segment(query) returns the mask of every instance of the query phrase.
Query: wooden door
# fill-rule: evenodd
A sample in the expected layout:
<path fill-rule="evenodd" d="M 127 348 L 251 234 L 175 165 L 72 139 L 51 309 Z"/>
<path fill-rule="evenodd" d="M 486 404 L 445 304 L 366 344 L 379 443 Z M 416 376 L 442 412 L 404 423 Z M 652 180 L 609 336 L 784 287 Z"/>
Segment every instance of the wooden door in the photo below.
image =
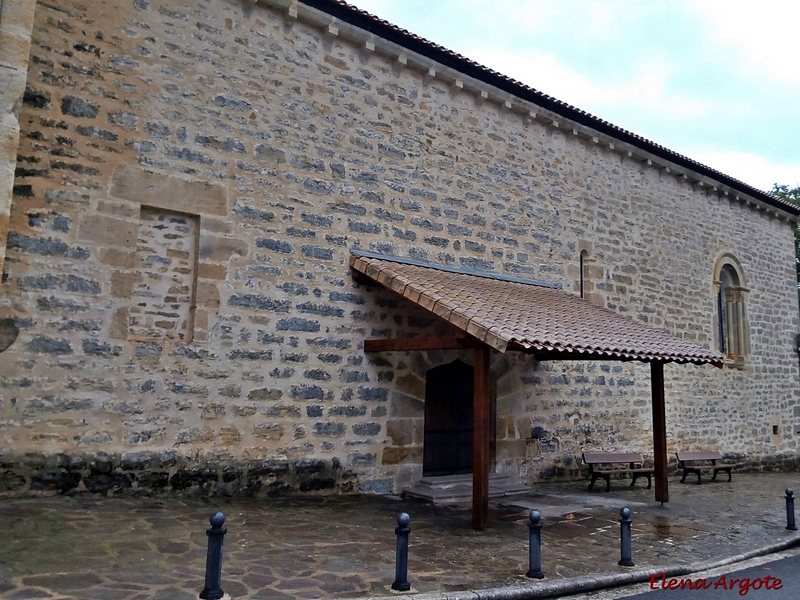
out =
<path fill-rule="evenodd" d="M 474 372 L 473 367 L 457 359 L 451 363 L 437 367 L 428 371 L 426 381 L 423 462 L 423 476 L 431 476 L 472 473 L 473 423 L 473 398 Z"/>

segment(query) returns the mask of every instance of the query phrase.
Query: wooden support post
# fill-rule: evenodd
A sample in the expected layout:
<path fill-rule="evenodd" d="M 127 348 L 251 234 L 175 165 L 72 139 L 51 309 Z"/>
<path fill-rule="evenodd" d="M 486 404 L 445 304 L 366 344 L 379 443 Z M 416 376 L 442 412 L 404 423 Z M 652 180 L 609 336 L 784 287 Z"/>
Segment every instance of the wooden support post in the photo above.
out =
<path fill-rule="evenodd" d="M 488 524 L 489 475 L 490 423 L 490 348 L 484 345 L 475 350 L 473 414 L 473 499 L 472 512 L 474 529 L 485 529 Z"/>
<path fill-rule="evenodd" d="M 664 381 L 664 363 L 653 361 L 651 366 L 652 406 L 654 455 L 655 500 L 663 503 L 669 501 L 668 482 L 666 426 Z"/>

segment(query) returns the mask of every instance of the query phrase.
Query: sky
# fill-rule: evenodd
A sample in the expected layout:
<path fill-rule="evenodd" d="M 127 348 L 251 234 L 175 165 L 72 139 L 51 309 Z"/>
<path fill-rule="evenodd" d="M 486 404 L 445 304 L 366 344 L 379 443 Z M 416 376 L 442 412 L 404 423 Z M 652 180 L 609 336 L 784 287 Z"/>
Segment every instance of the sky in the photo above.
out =
<path fill-rule="evenodd" d="M 348 0 L 360 8 L 556 98 L 762 190 L 770 190 L 774 183 L 800 187 L 800 43 L 795 35 L 800 23 L 800 1 L 788 0 Z"/>

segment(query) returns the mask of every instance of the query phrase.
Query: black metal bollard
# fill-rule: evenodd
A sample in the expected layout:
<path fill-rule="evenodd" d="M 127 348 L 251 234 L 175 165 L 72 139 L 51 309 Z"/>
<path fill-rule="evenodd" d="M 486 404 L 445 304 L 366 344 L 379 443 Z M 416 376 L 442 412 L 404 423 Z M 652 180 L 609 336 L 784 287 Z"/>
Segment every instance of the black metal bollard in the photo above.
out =
<path fill-rule="evenodd" d="M 398 527 L 394 528 L 397 536 L 396 549 L 396 573 L 395 580 L 390 587 L 394 590 L 403 591 L 410 591 L 410 584 L 408 581 L 408 562 L 409 534 L 411 530 L 409 526 L 410 520 L 410 516 L 406 513 L 400 513 L 397 518 Z"/>
<path fill-rule="evenodd" d="M 787 524 L 786 529 L 791 530 L 796 530 L 798 529 L 795 523 L 795 519 L 794 500 L 792 487 L 785 490 L 786 496 L 786 506 Z"/>
<path fill-rule="evenodd" d="M 529 517 L 529 569 L 526 575 L 530 578 L 543 579 L 544 575 L 541 569 L 541 534 L 540 513 L 536 510 L 531 510 Z"/>
<path fill-rule="evenodd" d="M 630 509 L 626 507 L 623 507 L 620 512 L 621 519 L 619 520 L 620 526 L 621 560 L 617 563 L 622 566 L 634 566 L 634 562 L 632 560 L 631 527 L 632 521 L 630 517 L 631 513 Z"/>
<path fill-rule="evenodd" d="M 205 579 L 205 588 L 200 592 L 199 597 L 204 600 L 218 600 L 222 598 L 224 593 L 221 587 L 222 555 L 223 538 L 228 529 L 222 527 L 225 521 L 225 517 L 222 512 L 218 512 L 210 517 L 210 521 L 211 527 L 206 530 L 208 538 L 208 544 Z"/>

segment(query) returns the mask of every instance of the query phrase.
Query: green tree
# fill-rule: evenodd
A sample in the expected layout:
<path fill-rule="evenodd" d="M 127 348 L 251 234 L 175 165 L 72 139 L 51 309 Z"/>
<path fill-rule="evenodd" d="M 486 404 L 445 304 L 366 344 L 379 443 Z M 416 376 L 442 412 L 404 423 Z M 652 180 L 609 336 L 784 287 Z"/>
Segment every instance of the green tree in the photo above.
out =
<path fill-rule="evenodd" d="M 775 183 L 770 191 L 770 193 L 796 206 L 800 207 L 800 184 L 792 189 L 787 185 L 780 185 Z M 795 242 L 796 264 L 798 279 L 798 293 L 800 297 L 800 226 L 795 231 Z"/>

